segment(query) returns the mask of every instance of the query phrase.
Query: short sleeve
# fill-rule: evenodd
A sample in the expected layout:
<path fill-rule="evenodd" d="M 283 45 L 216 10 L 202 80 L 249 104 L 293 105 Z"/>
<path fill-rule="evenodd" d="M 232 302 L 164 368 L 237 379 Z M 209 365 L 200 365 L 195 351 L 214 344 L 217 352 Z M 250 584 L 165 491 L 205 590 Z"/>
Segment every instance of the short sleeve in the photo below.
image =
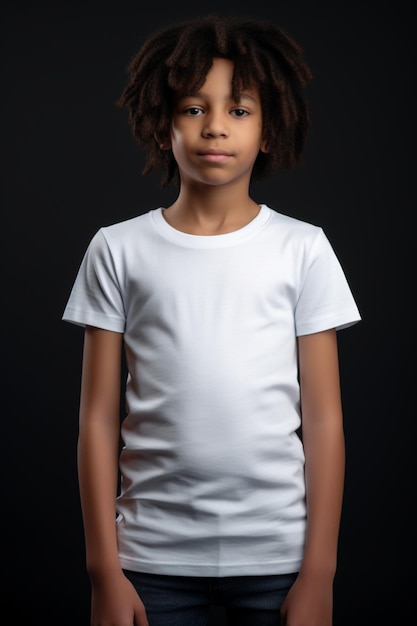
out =
<path fill-rule="evenodd" d="M 126 322 L 122 292 L 120 288 L 120 282 L 112 255 L 102 229 L 100 229 L 93 237 L 86 251 L 82 261 L 62 317 L 62 320 L 83 326 L 89 325 L 117 332 L 124 332 Z"/>
<path fill-rule="evenodd" d="M 319 228 L 315 237 L 305 256 L 302 277 L 302 282 L 295 313 L 296 332 L 297 336 L 318 332 L 332 328 L 338 330 L 353 325 L 362 319 L 345 274 L 339 261 L 330 243 L 323 230 Z"/>

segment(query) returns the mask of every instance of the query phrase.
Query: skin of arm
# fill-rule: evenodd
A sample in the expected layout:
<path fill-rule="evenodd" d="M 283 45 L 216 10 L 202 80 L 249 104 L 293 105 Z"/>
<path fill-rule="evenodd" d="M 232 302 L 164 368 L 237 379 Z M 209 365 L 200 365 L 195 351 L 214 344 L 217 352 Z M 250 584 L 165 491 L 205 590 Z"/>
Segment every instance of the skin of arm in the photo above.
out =
<path fill-rule="evenodd" d="M 307 525 L 304 555 L 299 575 L 284 601 L 281 611 L 284 626 L 331 626 L 333 609 L 333 584 L 336 571 L 337 551 L 344 485 L 345 449 L 336 329 L 299 337 L 298 343 L 302 420 L 302 436 L 305 455 L 305 471 L 307 514 Z"/>
<path fill-rule="evenodd" d="M 86 565 L 92 587 L 91 626 L 148 626 L 144 608 L 134 588 L 124 575 L 118 557 L 116 527 L 116 500 L 118 481 L 118 463 L 120 432 L 120 395 L 123 334 L 86 326 L 84 341 L 79 420 L 78 455 L 78 476 L 86 552 Z"/>

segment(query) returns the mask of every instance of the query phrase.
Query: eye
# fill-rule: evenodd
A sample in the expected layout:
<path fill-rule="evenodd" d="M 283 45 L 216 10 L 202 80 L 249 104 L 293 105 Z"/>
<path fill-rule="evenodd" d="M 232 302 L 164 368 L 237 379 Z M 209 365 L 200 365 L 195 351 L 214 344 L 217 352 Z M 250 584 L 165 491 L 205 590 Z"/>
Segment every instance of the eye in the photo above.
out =
<path fill-rule="evenodd" d="M 198 116 L 202 114 L 203 112 L 201 108 L 196 106 L 191 106 L 193 107 L 187 107 L 184 111 L 187 115 L 192 116 Z"/>
<path fill-rule="evenodd" d="M 240 108 L 236 108 L 231 111 L 231 114 L 236 117 L 241 118 L 239 117 L 244 117 L 250 114 L 249 113 L 249 112 L 244 109 Z"/>

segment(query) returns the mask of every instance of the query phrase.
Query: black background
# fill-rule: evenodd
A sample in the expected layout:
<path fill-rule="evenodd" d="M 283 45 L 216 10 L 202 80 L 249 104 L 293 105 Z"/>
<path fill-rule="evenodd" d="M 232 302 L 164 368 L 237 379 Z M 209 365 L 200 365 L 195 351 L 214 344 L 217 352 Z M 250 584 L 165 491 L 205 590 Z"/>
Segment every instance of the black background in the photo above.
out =
<path fill-rule="evenodd" d="M 410 5 L 404 2 L 387 3 L 245 2 L 154 2 L 4 3 L 2 7 L 1 108 L 2 136 L 2 307 L 3 385 L 2 446 L 4 509 L 3 516 L 1 607 L 10 611 L 6 624 L 89 626 L 89 584 L 84 568 L 84 550 L 76 474 L 76 448 L 82 331 L 60 319 L 85 247 L 98 227 L 125 219 L 175 199 L 175 189 L 159 190 L 159 177 L 142 178 L 143 156 L 131 137 L 126 116 L 114 104 L 126 82 L 126 65 L 148 32 L 170 21 L 212 11 L 258 15 L 279 22 L 301 43 L 315 78 L 308 89 L 313 120 L 303 166 L 253 187 L 253 199 L 324 227 L 342 263 L 364 320 L 339 335 L 347 453 L 346 489 L 340 539 L 339 567 L 335 584 L 335 626 L 409 624 L 406 616 L 414 601 L 408 566 L 413 563 L 414 533 L 411 505 L 415 499 L 413 472 L 415 410 L 410 408 L 414 352 L 411 327 L 415 286 L 410 271 L 415 246 L 411 218 L 411 184 L 414 168 L 414 105 L 412 101 L 414 40 Z M 224 624 L 220 612 L 213 610 L 213 625 Z"/>

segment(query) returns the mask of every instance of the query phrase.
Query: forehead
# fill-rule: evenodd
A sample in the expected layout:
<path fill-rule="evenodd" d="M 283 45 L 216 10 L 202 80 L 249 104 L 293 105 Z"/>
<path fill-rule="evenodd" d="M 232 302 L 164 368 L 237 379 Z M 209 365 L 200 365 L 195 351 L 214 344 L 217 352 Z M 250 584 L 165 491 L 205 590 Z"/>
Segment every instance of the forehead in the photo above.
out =
<path fill-rule="evenodd" d="M 205 95 L 227 91 L 235 100 L 246 95 L 257 98 L 259 94 L 258 86 L 254 80 L 251 80 L 248 85 L 244 85 L 244 79 L 240 76 L 233 60 L 226 58 L 218 58 L 216 57 L 211 60 L 211 64 L 203 77 L 201 74 L 195 76 L 195 80 L 192 80 L 176 93 L 177 97 L 184 97 L 194 95 Z"/>
<path fill-rule="evenodd" d="M 225 89 L 230 89 L 233 83 L 234 64 L 230 59 L 214 58 L 211 66 L 205 75 L 204 80 L 198 91 L 200 92 L 224 90 Z"/>

